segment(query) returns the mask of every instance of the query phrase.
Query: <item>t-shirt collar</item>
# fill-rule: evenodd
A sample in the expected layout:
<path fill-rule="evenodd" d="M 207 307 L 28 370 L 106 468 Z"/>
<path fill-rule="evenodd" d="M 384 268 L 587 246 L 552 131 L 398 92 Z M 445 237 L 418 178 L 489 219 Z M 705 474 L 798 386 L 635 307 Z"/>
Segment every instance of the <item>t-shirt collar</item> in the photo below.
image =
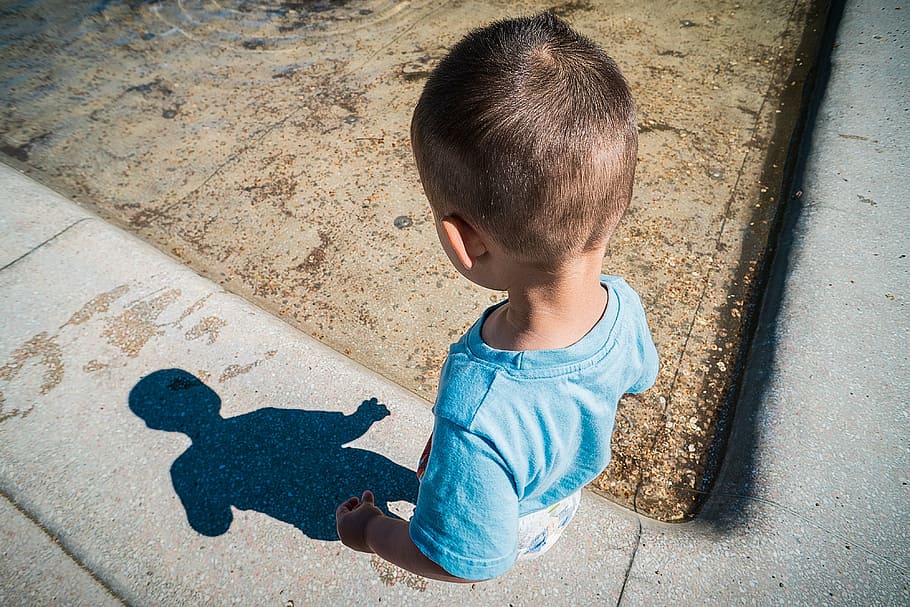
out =
<path fill-rule="evenodd" d="M 560 366 L 584 361 L 602 351 L 607 343 L 612 339 L 613 329 L 620 313 L 620 303 L 615 289 L 611 285 L 601 282 L 602 286 L 608 291 L 607 306 L 600 320 L 585 336 L 575 343 L 565 348 L 546 350 L 516 351 L 501 350 L 490 347 L 481 339 L 481 329 L 483 324 L 493 311 L 505 304 L 507 300 L 500 302 L 484 311 L 483 315 L 469 330 L 464 339 L 467 349 L 476 357 L 503 366 L 519 369 Z"/>

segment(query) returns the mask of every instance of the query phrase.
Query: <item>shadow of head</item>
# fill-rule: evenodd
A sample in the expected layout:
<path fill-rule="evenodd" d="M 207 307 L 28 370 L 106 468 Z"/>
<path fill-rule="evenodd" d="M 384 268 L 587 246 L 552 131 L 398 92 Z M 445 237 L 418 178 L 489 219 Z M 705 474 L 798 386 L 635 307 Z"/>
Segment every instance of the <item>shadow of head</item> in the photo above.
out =
<path fill-rule="evenodd" d="M 129 407 L 150 429 L 188 434 L 193 443 L 171 464 L 171 481 L 186 511 L 189 524 L 198 532 L 212 537 L 226 532 L 234 518 L 231 509 L 255 510 L 295 526 L 314 539 L 335 540 L 334 508 L 347 498 L 370 488 L 384 503 L 396 501 L 416 502 L 418 484 L 414 472 L 373 451 L 345 445 L 364 435 L 374 423 L 390 415 L 389 410 L 375 399 L 365 400 L 350 416 L 334 411 L 264 407 L 235 417 L 220 417 L 221 400 L 218 394 L 195 376 L 181 369 L 159 370 L 141 379 L 129 393 Z"/>
<path fill-rule="evenodd" d="M 129 406 L 133 413 L 145 421 L 146 425 L 151 429 L 192 434 L 194 429 L 201 425 L 220 419 L 221 398 L 214 391 L 193 375 L 181 369 L 168 369 L 154 372 L 141 379 L 131 391 L 129 397 Z"/>

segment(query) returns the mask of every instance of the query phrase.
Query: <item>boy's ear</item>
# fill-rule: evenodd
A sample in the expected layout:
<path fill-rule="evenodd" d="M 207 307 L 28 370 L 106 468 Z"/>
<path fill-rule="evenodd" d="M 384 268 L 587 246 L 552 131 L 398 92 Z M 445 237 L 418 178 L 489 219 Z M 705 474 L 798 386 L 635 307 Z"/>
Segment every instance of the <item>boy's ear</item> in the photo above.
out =
<path fill-rule="evenodd" d="M 465 269 L 471 270 L 479 257 L 488 251 L 486 244 L 482 236 L 472 225 L 456 215 L 447 215 L 441 219 L 442 234 L 454 255 Z"/>

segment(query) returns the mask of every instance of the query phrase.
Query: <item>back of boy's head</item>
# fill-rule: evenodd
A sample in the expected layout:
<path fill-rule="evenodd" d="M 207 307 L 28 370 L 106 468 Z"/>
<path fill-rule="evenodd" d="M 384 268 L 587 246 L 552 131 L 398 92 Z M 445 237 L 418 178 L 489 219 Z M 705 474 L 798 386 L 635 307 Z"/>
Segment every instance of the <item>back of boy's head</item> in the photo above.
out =
<path fill-rule="evenodd" d="M 528 263 L 549 268 L 578 253 L 592 250 L 609 238 L 630 203 L 637 153 L 637 134 L 634 106 L 627 84 L 614 61 L 593 42 L 573 31 L 565 22 L 547 12 L 533 17 L 501 21 L 470 33 L 455 46 L 429 77 L 412 119 L 411 139 L 423 187 L 437 215 L 455 214 L 488 232 L 496 241 Z"/>

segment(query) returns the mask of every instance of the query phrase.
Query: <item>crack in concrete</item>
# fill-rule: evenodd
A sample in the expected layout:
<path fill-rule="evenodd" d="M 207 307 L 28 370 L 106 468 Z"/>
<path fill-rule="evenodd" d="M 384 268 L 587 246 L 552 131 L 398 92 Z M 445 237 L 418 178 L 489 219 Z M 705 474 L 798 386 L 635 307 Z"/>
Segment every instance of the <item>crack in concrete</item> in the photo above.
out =
<path fill-rule="evenodd" d="M 39 529 L 76 565 L 88 575 L 91 579 L 102 587 L 113 598 L 126 607 L 131 607 L 130 603 L 113 589 L 106 581 L 99 577 L 97 573 L 92 570 L 69 549 L 63 541 L 31 513 L 27 510 L 7 493 L 4 489 L 0 489 L 0 497 L 9 502 L 18 512 Z"/>
<path fill-rule="evenodd" d="M 57 233 L 32 248 L 28 251 L 2 267 L 0 267 L 0 272 L 3 272 L 34 252 L 35 251 L 43 247 L 77 225 L 87 220 L 94 219 L 93 217 L 85 217 L 76 221 Z"/>
<path fill-rule="evenodd" d="M 696 306 L 691 318 L 676 364 L 676 370 L 670 384 L 665 403 L 660 418 L 662 427 L 666 424 L 682 366 L 695 325 L 701 314 L 714 270 L 714 266 L 709 266 L 703 282 L 703 287 Z M 743 157 L 725 207 L 715 241 L 715 249 L 719 250 L 729 214 L 742 180 L 751 152 L 747 152 Z M 768 83 L 759 108 L 754 114 L 754 118 L 751 130 L 753 138 L 759 131 L 763 112 L 772 93 L 777 77 L 773 72 L 769 77 Z M 639 514 L 638 499 L 644 485 L 644 470 L 639 466 L 638 478 L 632 500 L 632 510 Z M 787 26 L 780 35 L 778 45 L 791 34 L 796 11 L 799 3 L 794 0 L 787 18 Z M 648 451 L 654 452 L 658 436 L 655 432 Z"/>
<path fill-rule="evenodd" d="M 639 519 L 635 543 L 629 562 L 628 566 L 625 572 L 623 581 L 619 596 L 617 600 L 617 607 L 622 605 L 624 595 L 638 551 L 641 544 L 642 530 L 642 525 Z"/>

